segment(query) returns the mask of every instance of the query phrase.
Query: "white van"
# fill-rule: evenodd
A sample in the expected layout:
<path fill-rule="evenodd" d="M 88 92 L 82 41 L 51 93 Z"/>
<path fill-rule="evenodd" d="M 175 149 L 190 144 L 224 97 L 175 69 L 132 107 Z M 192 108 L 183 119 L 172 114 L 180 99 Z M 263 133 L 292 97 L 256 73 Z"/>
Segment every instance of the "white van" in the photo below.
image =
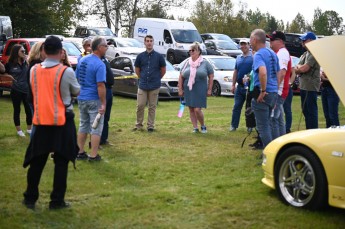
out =
<path fill-rule="evenodd" d="M 206 54 L 206 48 L 200 35 L 197 29 L 193 23 L 184 21 L 173 20 L 154 18 L 137 18 L 134 29 L 134 38 L 140 41 L 140 42 L 144 42 L 144 37 L 147 35 L 152 35 L 154 39 L 154 50 L 164 55 L 170 63 L 177 64 L 181 62 L 189 56 L 188 50 L 189 50 L 191 44 L 196 41 L 201 44 L 201 48 L 204 54 Z"/>

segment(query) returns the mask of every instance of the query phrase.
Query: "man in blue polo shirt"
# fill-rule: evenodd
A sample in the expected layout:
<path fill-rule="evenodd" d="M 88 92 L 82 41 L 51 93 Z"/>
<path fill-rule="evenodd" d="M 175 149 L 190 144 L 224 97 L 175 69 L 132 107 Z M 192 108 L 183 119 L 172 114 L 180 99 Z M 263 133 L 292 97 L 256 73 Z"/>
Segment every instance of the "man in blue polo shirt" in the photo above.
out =
<path fill-rule="evenodd" d="M 142 130 L 143 128 L 144 113 L 146 104 L 148 104 L 148 115 L 147 128 L 148 132 L 153 132 L 154 130 L 155 114 L 159 91 L 161 84 L 161 78 L 165 75 L 166 71 L 166 63 L 163 56 L 157 52 L 153 50 L 154 39 L 151 35 L 147 35 L 144 39 L 144 44 L 146 48 L 146 51 L 138 55 L 135 62 L 135 71 L 139 79 L 139 85 L 137 95 L 137 114 L 136 127 L 132 130 Z"/>
<path fill-rule="evenodd" d="M 256 29 L 251 33 L 250 42 L 253 48 L 256 52 L 253 59 L 254 85 L 252 104 L 252 108 L 254 112 L 256 120 L 256 125 L 264 147 L 268 145 L 272 140 L 271 117 L 272 110 L 275 106 L 277 98 L 278 86 L 278 82 L 277 77 L 280 73 L 279 72 L 279 61 L 277 55 L 271 50 L 267 48 L 265 44 L 266 40 L 266 33 L 261 29 Z"/>
<path fill-rule="evenodd" d="M 242 39 L 240 42 L 240 47 L 243 53 L 237 57 L 236 61 L 235 70 L 233 74 L 233 78 L 232 93 L 236 94 L 234 95 L 235 102 L 232 113 L 232 119 L 230 129 L 230 131 L 234 131 L 238 128 L 241 114 L 241 110 L 246 99 L 246 94 L 247 90 L 243 83 L 243 77 L 251 72 L 253 63 L 253 58 L 249 48 L 249 41 Z M 237 82 L 237 88 L 235 87 Z"/>

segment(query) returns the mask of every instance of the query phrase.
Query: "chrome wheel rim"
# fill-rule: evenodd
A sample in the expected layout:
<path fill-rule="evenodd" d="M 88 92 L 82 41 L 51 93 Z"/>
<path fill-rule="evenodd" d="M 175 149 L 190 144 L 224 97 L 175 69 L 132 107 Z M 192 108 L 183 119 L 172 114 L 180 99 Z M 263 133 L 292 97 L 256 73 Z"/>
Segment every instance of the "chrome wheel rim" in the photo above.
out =
<path fill-rule="evenodd" d="M 309 161 L 305 158 L 299 155 L 292 155 L 284 160 L 281 167 L 279 171 L 279 187 L 284 198 L 288 203 L 294 206 L 298 207 L 302 207 L 308 204 L 314 196 L 316 183 L 316 179 L 314 170 Z"/>

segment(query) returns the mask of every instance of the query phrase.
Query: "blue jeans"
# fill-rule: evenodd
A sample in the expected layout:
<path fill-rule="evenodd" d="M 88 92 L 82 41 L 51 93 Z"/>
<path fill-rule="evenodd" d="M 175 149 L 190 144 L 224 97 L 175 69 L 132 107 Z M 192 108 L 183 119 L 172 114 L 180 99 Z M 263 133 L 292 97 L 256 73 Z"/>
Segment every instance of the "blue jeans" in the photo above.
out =
<path fill-rule="evenodd" d="M 235 97 L 234 95 L 235 102 L 232 113 L 232 117 L 231 126 L 234 128 L 238 128 L 241 114 L 241 112 L 243 105 L 246 100 L 246 95 L 247 89 L 246 89 L 242 86 L 238 85 L 235 92 Z"/>
<path fill-rule="evenodd" d="M 321 91 L 322 102 L 323 110 L 326 121 L 326 127 L 328 128 L 332 126 L 339 126 L 339 118 L 338 113 L 339 99 L 338 95 L 332 87 L 323 87 Z"/>
<path fill-rule="evenodd" d="M 271 118 L 271 113 L 276 103 L 277 97 L 277 93 L 268 93 L 264 98 L 265 102 L 259 103 L 258 103 L 254 97 L 252 100 L 252 108 L 254 112 L 256 120 L 256 126 L 264 146 L 264 147 L 268 145 L 272 140 Z"/>
<path fill-rule="evenodd" d="M 293 92 L 291 87 L 289 87 L 289 91 L 288 95 L 285 100 L 283 105 L 285 116 L 285 121 L 286 133 L 290 133 L 291 132 L 292 120 L 292 113 L 291 108 L 293 96 Z"/>
<path fill-rule="evenodd" d="M 110 118 L 111 110 L 113 102 L 113 98 L 112 89 L 110 88 L 106 88 L 106 108 L 104 116 L 104 122 L 103 127 L 100 144 L 104 144 L 108 139 L 109 126 L 109 122 Z"/>
<path fill-rule="evenodd" d="M 306 129 L 317 129 L 318 127 L 318 114 L 317 97 L 317 93 L 316 91 L 312 91 L 300 90 L 301 103 L 302 107 L 302 111 L 305 118 Z"/>
<path fill-rule="evenodd" d="M 273 112 L 273 117 L 271 117 L 272 129 L 272 140 L 273 140 L 285 134 L 286 133 L 286 129 L 284 119 L 284 107 L 283 109 L 284 99 L 280 96 L 278 94 L 276 105 Z"/>

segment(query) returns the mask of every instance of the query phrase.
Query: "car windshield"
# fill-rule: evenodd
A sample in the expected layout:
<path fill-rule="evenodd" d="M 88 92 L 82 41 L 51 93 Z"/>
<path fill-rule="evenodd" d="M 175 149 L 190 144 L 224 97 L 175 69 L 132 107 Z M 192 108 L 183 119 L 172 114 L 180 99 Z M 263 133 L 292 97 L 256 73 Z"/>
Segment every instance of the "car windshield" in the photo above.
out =
<path fill-rule="evenodd" d="M 222 34 L 212 34 L 213 38 L 219 40 L 221 40 L 232 41 L 230 37 L 226 35 Z"/>
<path fill-rule="evenodd" d="M 208 60 L 216 71 L 229 71 L 234 70 L 236 61 L 236 59 L 232 58 L 207 58 Z"/>
<path fill-rule="evenodd" d="M 223 41 L 217 40 L 219 41 L 216 41 L 218 48 L 224 50 L 238 50 L 238 49 L 237 45 L 233 42 Z"/>
<path fill-rule="evenodd" d="M 197 30 L 179 30 L 175 29 L 171 31 L 176 42 L 185 43 L 192 43 L 196 41 L 202 43 L 202 39 L 200 35 Z"/>
<path fill-rule="evenodd" d="M 114 35 L 110 29 L 108 28 L 95 28 L 88 30 L 90 31 L 90 35 L 93 36 L 99 35 L 100 36 L 114 36 Z"/>
<path fill-rule="evenodd" d="M 116 39 L 116 41 L 118 45 L 118 47 L 133 47 L 142 48 L 144 47 L 142 43 L 141 43 L 135 39 Z"/>
<path fill-rule="evenodd" d="M 63 43 L 63 48 L 66 49 L 67 52 L 69 56 L 79 56 L 81 52 L 76 46 L 74 43 L 70 42 L 63 42 L 62 45 Z"/>

